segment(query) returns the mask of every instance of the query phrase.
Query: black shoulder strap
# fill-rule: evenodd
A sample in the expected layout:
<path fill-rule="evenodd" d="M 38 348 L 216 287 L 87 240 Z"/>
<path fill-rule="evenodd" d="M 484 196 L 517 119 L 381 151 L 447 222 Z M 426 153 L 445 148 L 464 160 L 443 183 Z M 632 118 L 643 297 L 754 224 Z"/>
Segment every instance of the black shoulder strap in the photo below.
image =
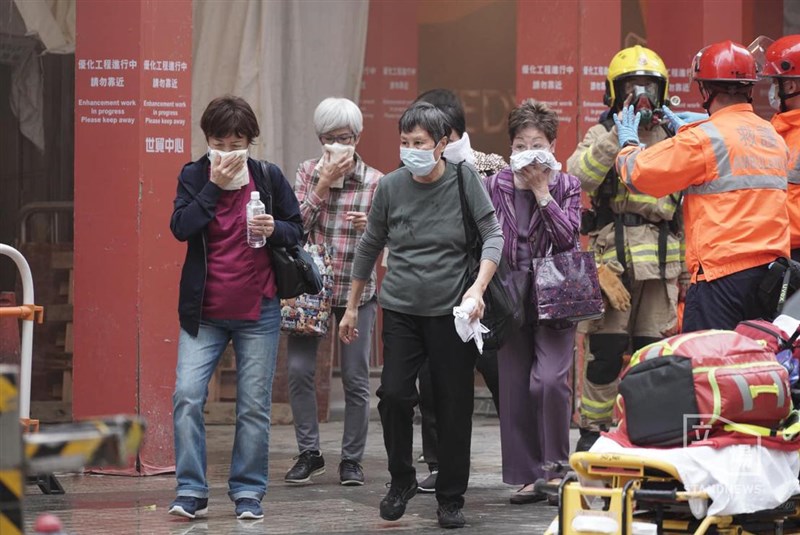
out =
<path fill-rule="evenodd" d="M 270 199 L 270 205 L 272 206 L 274 200 L 272 179 L 272 175 L 270 172 L 270 163 L 265 160 L 259 160 L 258 162 L 262 172 L 264 176 L 264 181 L 267 195 Z M 274 210 L 274 205 L 271 209 Z"/>
<path fill-rule="evenodd" d="M 476 245 L 479 238 L 476 226 L 468 203 L 466 197 L 462 167 L 464 161 L 457 163 L 457 179 L 462 216 L 468 250 L 472 251 Z"/>

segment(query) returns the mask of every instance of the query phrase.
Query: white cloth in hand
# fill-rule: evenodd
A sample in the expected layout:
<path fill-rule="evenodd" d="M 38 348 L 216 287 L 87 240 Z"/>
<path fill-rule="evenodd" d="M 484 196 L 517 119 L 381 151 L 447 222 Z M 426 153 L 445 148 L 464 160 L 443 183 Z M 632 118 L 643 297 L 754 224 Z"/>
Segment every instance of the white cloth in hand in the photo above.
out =
<path fill-rule="evenodd" d="M 560 171 L 562 168 L 561 164 L 556 160 L 554 154 L 548 150 L 540 149 L 536 150 L 528 150 L 516 153 L 511 155 L 510 160 L 512 170 L 516 172 L 527 166 L 537 162 L 555 171 Z"/>
<path fill-rule="evenodd" d="M 222 159 L 226 158 L 229 155 L 234 155 L 245 160 L 245 163 L 237 175 L 225 186 L 221 186 L 221 189 L 226 190 L 238 190 L 245 186 L 249 183 L 249 172 L 247 164 L 248 149 L 244 149 L 227 152 L 214 149 L 208 147 L 208 156 L 213 166 L 218 156 Z"/>
<path fill-rule="evenodd" d="M 483 334 L 491 331 L 478 320 L 470 321 L 469 315 L 476 306 L 476 302 L 474 298 L 468 298 L 459 306 L 453 307 L 454 322 L 456 331 L 464 343 L 474 340 L 480 354 L 482 354 L 483 346 Z"/>

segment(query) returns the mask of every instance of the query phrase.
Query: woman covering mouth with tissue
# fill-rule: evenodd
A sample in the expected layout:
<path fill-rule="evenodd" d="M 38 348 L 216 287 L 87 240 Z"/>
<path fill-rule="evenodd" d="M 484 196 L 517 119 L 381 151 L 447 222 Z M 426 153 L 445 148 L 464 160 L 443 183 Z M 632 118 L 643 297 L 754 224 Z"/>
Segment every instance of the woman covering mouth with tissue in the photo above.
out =
<path fill-rule="evenodd" d="M 544 463 L 566 460 L 569 454 L 570 391 L 567 379 L 572 360 L 576 326 L 569 324 L 551 325 L 537 324 L 535 312 L 528 313 L 531 303 L 529 298 L 519 306 L 526 307 L 526 324 L 511 334 L 499 353 L 501 439 L 504 482 L 523 486 L 510 498 L 513 505 L 543 501 L 547 497 L 532 490 L 535 480 L 552 476 L 541 468 Z M 509 138 L 512 144 L 511 167 L 487 179 L 487 187 L 505 238 L 503 254 L 518 281 L 529 279 L 532 258 L 543 257 L 573 249 L 577 246 L 580 220 L 580 182 L 576 177 L 563 173 L 553 153 L 556 139 L 558 120 L 557 114 L 542 103 L 528 100 L 510 112 L 508 123 Z"/>
<path fill-rule="evenodd" d="M 247 149 L 259 135 L 258 122 L 249 104 L 239 97 L 225 96 L 213 100 L 203 113 L 200 124 L 209 146 L 208 154 L 184 166 L 180 173 L 170 228 L 176 239 L 188 245 L 181 276 L 179 304 L 180 328 L 173 409 L 177 488 L 177 497 L 170 506 L 168 513 L 192 519 L 207 516 L 209 491 L 206 478 L 205 435 L 203 408 L 208 394 L 208 384 L 228 343 L 232 341 L 236 359 L 237 390 L 236 411 L 237 416 L 231 466 L 228 482 L 230 499 L 235 502 L 235 513 L 238 519 L 260 519 L 264 516 L 260 503 L 266 492 L 267 480 L 272 382 L 275 370 L 280 323 L 279 302 L 269 247 L 253 248 L 247 244 L 247 224 L 252 234 L 265 237 L 270 246 L 291 246 L 297 244 L 302 237 L 302 221 L 297 200 L 288 182 L 278 167 L 247 158 Z M 248 224 L 245 207 L 252 196 L 258 196 L 267 207 L 266 214 L 257 215 Z"/>
<path fill-rule="evenodd" d="M 343 342 L 350 343 L 358 338 L 359 303 L 378 256 L 387 245 L 389 268 L 381 286 L 379 301 L 384 310 L 383 323 L 384 361 L 378 397 L 391 478 L 390 490 L 380 503 L 380 516 L 386 520 L 397 520 L 404 514 L 407 502 L 418 490 L 412 456 L 413 408 L 417 401 L 416 379 L 423 363 L 427 361 L 432 379 L 439 443 L 439 471 L 436 486 L 439 525 L 455 529 L 465 525 L 462 509 L 469 476 L 475 362 L 478 354 L 475 342 L 463 342 L 454 326 L 453 308 L 472 298 L 476 305 L 469 316 L 474 320 L 482 317 L 484 306 L 483 294 L 499 262 L 503 239 L 493 208 L 476 172 L 470 165 L 461 166 L 465 198 L 483 242 L 480 267 L 475 283 L 465 288 L 469 256 L 459 191 L 457 166 L 442 158 L 451 130 L 446 114 L 428 102 L 417 102 L 407 109 L 399 120 L 401 168 L 381 178 L 369 212 L 366 229 L 357 249 L 347 307 L 338 332 Z"/>
<path fill-rule="evenodd" d="M 330 254 L 333 274 L 333 286 L 331 300 L 332 312 L 339 320 L 344 313 L 357 244 L 364 231 L 374 193 L 382 174 L 364 162 L 355 150 L 361 137 L 363 122 L 361 112 L 356 104 L 346 98 L 327 98 L 318 105 L 314 114 L 314 124 L 323 152 L 322 156 L 302 162 L 297 171 L 295 187 L 309 244 L 325 245 Z M 341 348 L 341 372 L 345 395 L 345 417 L 339 468 L 339 480 L 342 485 L 364 485 L 364 475 L 360 464 L 365 448 L 370 412 L 369 362 L 372 332 L 377 311 L 377 301 L 375 297 L 375 270 L 369 274 L 369 281 L 358 303 L 358 330 L 361 334 L 358 340 Z M 285 475 L 285 482 L 304 483 L 325 472 L 325 463 L 321 452 L 315 386 L 316 355 L 321 338 L 309 336 L 288 336 L 288 366 L 289 392 L 299 453 L 296 464 Z"/>

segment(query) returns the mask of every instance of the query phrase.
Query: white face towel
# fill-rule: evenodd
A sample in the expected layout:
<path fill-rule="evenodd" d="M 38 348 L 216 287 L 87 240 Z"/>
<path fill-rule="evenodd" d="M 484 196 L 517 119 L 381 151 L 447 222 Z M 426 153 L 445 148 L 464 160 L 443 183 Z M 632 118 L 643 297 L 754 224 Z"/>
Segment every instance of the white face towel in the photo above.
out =
<path fill-rule="evenodd" d="M 352 145 L 346 145 L 338 143 L 328 144 L 323 145 L 323 152 L 321 157 L 315 166 L 314 170 L 319 171 L 324 163 L 331 162 L 337 163 L 347 159 L 352 159 L 355 152 L 355 147 Z M 336 189 L 341 189 L 344 184 L 344 176 L 343 176 L 329 187 Z"/>
<path fill-rule="evenodd" d="M 472 151 L 468 133 L 465 132 L 463 136 L 458 140 L 453 142 L 449 142 L 445 148 L 443 155 L 449 161 L 456 164 L 463 161 L 471 165 L 475 166 L 475 159 Z"/>
<path fill-rule="evenodd" d="M 476 301 L 472 298 L 468 298 L 459 306 L 453 307 L 454 322 L 456 331 L 464 343 L 474 340 L 480 354 L 482 354 L 483 346 L 483 334 L 491 331 L 478 320 L 470 321 L 468 316 L 476 306 Z"/>
<path fill-rule="evenodd" d="M 245 186 L 249 183 L 249 173 L 246 161 L 248 153 L 247 149 L 233 151 L 227 152 L 214 149 L 208 147 L 208 156 L 213 166 L 218 156 L 223 159 L 229 155 L 234 155 L 245 160 L 245 163 L 240 171 L 226 186 L 222 187 L 223 190 L 238 190 Z"/>
<path fill-rule="evenodd" d="M 538 162 L 555 171 L 560 171 L 562 168 L 561 164 L 556 160 L 554 154 L 548 150 L 539 149 L 537 150 L 528 150 L 516 153 L 511 155 L 510 160 L 511 166 L 513 171 L 517 172 L 529 165 Z"/>

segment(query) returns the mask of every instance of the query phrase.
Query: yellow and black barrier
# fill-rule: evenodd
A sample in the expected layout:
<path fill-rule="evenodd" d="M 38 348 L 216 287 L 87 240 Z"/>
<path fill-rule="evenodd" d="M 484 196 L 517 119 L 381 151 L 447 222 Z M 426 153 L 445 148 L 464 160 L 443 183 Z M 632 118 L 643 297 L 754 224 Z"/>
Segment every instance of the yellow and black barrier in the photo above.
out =
<path fill-rule="evenodd" d="M 22 435 L 19 417 L 18 367 L 14 366 L 0 365 L 0 535 L 15 535 L 23 533 L 22 499 L 24 490 L 24 476 L 48 476 L 55 472 L 80 470 L 84 467 L 125 466 L 131 458 L 137 454 L 144 437 L 145 423 L 141 417 L 121 415 L 98 420 L 51 426 L 39 432 Z"/>
<path fill-rule="evenodd" d="M 0 365 L 0 535 L 15 535 L 23 533 L 22 498 L 24 489 L 23 482 L 23 463 L 21 430 L 19 422 L 19 407 L 18 370 L 17 366 Z"/>
<path fill-rule="evenodd" d="M 56 471 L 69 471 L 78 470 L 86 466 L 97 467 L 122 466 L 137 453 L 143 439 L 145 426 L 143 419 L 136 416 L 120 416 L 106 419 L 51 426 L 44 431 L 24 436 L 26 471 L 28 475 L 50 474 Z"/>

